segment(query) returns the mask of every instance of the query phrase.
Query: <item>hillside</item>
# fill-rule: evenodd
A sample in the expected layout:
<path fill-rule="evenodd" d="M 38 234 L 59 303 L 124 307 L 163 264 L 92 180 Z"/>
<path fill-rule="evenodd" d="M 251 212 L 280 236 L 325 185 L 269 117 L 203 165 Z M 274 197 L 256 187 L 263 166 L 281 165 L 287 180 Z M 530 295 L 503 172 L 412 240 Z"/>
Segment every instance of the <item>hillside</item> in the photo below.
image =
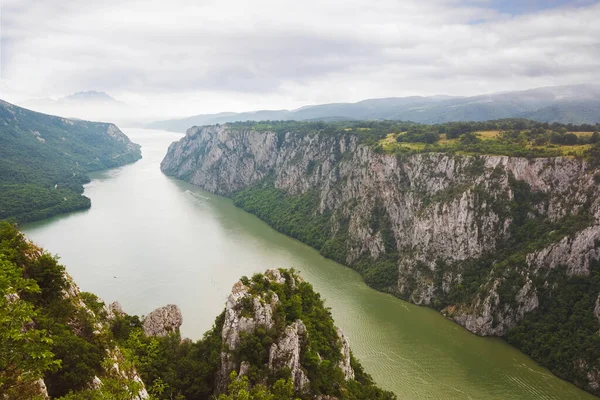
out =
<path fill-rule="evenodd" d="M 273 227 L 318 249 L 321 253 L 358 271 L 369 285 L 415 303 L 432 307 L 476 334 L 501 336 L 561 377 L 593 393 L 600 394 L 600 228 L 600 135 L 583 132 L 568 133 L 566 128 L 515 120 L 498 122 L 425 126 L 389 122 L 335 123 L 247 123 L 191 128 L 181 140 L 171 145 L 160 167 L 164 173 L 233 199 L 234 204 L 260 217 Z"/>
<path fill-rule="evenodd" d="M 350 351 L 348 340 L 342 332 L 334 326 L 332 317 L 318 294 L 292 270 L 274 269 L 250 278 L 244 277 L 234 285 L 223 312 L 216 320 L 212 329 L 196 342 L 181 338 L 179 331 L 183 318 L 177 306 L 170 305 L 157 309 L 143 318 L 125 314 L 118 302 L 107 306 L 93 294 L 81 292 L 57 259 L 31 243 L 11 225 L 0 222 L 0 393 L 11 400 L 48 399 L 76 400 L 129 399 L 219 399 L 279 400 L 290 399 L 395 399 L 394 395 L 377 388 Z"/>
<path fill-rule="evenodd" d="M 574 85 L 533 89 L 524 91 L 499 93 L 466 97 L 437 96 L 372 99 L 353 103 L 341 103 L 306 106 L 295 110 L 266 110 L 238 113 L 203 114 L 186 118 L 153 122 L 147 128 L 160 129 L 182 133 L 192 126 L 212 125 L 240 121 L 287 120 L 305 121 L 316 120 L 328 121 L 332 119 L 341 120 L 394 120 L 411 121 L 430 124 L 457 121 L 483 121 L 507 118 L 526 118 L 541 122 L 582 123 L 595 124 L 600 122 L 600 85 Z"/>
<path fill-rule="evenodd" d="M 90 199 L 82 195 L 83 191 L 82 184 L 89 181 L 88 172 L 121 166 L 135 161 L 141 158 L 140 146 L 133 143 L 114 124 L 66 119 L 34 112 L 0 101 L 0 219 L 13 219 L 20 222 L 38 220 L 57 214 L 91 207 Z"/>

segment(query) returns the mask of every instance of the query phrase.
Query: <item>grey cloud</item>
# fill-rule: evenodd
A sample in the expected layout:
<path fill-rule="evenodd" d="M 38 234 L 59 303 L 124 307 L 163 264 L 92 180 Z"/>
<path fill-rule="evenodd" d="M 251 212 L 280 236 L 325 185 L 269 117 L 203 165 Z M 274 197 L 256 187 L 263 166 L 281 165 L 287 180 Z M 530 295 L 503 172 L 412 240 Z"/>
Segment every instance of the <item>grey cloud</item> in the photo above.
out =
<path fill-rule="evenodd" d="M 344 1 L 340 0 L 292 2 L 279 0 L 237 1 L 194 1 L 180 0 L 172 2 L 125 0 L 63 2 L 65 1 L 4 0 L 3 31 L 3 79 L 0 89 L 17 97 L 48 97 L 89 89 L 105 90 L 112 94 L 136 93 L 157 104 L 161 95 L 171 99 L 179 95 L 202 98 L 201 93 L 242 94 L 270 104 L 284 100 L 280 107 L 292 107 L 299 102 L 350 101 L 369 97 L 435 93 L 470 94 L 477 90 L 521 89 L 541 85 L 597 81 L 600 77 L 600 25 L 595 23 L 600 17 L 600 4 L 564 8 L 511 17 L 490 9 L 488 1 L 420 0 Z"/>

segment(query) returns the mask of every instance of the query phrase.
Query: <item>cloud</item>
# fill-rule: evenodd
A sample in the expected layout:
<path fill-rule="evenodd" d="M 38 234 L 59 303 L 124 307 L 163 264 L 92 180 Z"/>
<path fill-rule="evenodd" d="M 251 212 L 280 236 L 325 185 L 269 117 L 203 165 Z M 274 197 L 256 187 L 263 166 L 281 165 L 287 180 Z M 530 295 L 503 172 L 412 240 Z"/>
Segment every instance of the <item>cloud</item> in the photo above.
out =
<path fill-rule="evenodd" d="M 600 6 L 597 2 L 582 1 L 528 2 L 518 2 L 438 0 L 340 0 L 318 1 L 257 0 L 250 2 L 240 0 L 164 1 L 115 0 L 66 2 L 57 0 L 4 0 L 2 12 L 2 76 L 0 97 L 19 100 L 35 97 L 56 97 L 82 90 L 103 90 L 118 98 L 147 108 L 149 112 L 176 115 L 215 111 L 294 107 L 309 103 L 336 101 L 354 101 L 372 97 L 439 94 L 467 95 L 500 90 L 515 90 L 548 85 L 597 82 L 600 76 Z"/>

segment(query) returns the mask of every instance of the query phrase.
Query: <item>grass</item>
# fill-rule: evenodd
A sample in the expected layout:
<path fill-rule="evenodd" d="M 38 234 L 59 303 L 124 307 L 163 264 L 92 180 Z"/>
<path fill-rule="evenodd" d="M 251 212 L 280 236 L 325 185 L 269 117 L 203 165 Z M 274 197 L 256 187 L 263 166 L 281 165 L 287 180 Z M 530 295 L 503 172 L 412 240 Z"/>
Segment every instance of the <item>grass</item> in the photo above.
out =
<path fill-rule="evenodd" d="M 462 148 L 460 139 L 456 138 L 452 139 L 448 139 L 446 134 L 441 134 L 439 141 L 433 144 L 429 144 L 418 142 L 396 142 L 398 136 L 407 132 L 401 132 L 399 133 L 390 133 L 378 142 L 384 152 L 390 154 L 423 152 L 424 151 L 434 151 L 445 152 L 452 151 L 462 155 L 475 154 L 481 154 L 480 152 L 476 153 L 470 151 Z M 538 157 L 545 156 L 584 157 L 586 153 L 592 146 L 591 144 L 567 145 L 548 144 L 541 146 L 537 146 L 531 143 L 522 143 L 521 150 L 532 150 Z M 488 154 L 497 154 L 514 155 L 514 144 L 502 150 L 506 143 L 500 144 L 501 131 L 497 130 L 474 132 L 482 142 L 492 146 L 493 150 Z M 581 137 L 590 137 L 594 132 L 575 132 Z M 496 140 L 500 148 L 496 147 Z"/>
<path fill-rule="evenodd" d="M 500 132 L 499 130 L 494 130 L 490 131 L 483 131 L 475 132 L 475 136 L 476 134 L 480 139 L 485 140 L 490 140 L 494 139 L 499 136 Z"/>

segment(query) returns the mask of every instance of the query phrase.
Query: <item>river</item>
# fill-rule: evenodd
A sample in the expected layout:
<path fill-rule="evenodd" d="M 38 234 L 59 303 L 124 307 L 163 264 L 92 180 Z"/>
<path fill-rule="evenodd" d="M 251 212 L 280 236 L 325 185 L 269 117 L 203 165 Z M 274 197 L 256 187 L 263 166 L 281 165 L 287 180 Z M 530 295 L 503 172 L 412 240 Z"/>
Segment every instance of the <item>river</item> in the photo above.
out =
<path fill-rule="evenodd" d="M 182 136 L 174 133 L 139 129 L 124 129 L 133 141 L 142 144 L 143 159 L 134 164 L 92 175 L 92 182 L 85 186 L 85 194 L 93 200 L 91 209 L 22 226 L 28 237 L 51 252 L 60 255 L 61 261 L 83 290 L 96 293 L 107 302 L 120 301 L 126 313 L 142 315 L 168 303 L 180 305 L 184 318 L 182 335 L 195 339 L 200 338 L 223 308 L 232 286 L 241 276 L 276 267 L 294 268 L 321 293 L 332 312 L 336 323 L 349 337 L 352 350 L 381 387 L 395 392 L 400 399 L 484 399 L 594 399 L 597 398 L 554 376 L 521 353 L 499 339 L 477 337 L 429 308 L 416 306 L 368 288 L 354 271 L 324 258 L 311 248 L 274 230 L 257 218 L 233 206 L 230 200 L 211 194 L 189 184 L 166 177 L 160 172 L 159 165 L 169 144 Z"/>

